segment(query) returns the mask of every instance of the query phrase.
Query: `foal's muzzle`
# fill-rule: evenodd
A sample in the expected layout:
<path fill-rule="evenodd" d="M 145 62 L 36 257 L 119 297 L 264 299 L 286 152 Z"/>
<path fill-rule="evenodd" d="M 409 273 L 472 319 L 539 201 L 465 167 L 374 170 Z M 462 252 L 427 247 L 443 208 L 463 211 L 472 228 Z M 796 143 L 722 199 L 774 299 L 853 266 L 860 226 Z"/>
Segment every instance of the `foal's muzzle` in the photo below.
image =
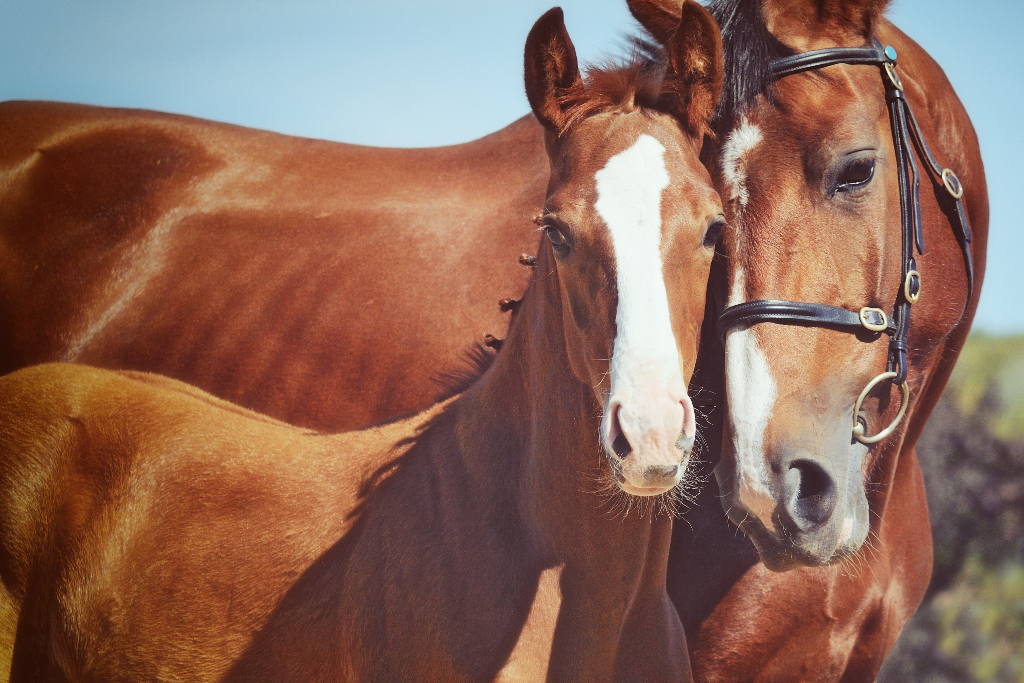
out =
<path fill-rule="evenodd" d="M 658 495 L 676 486 L 682 478 L 689 460 L 695 435 L 695 423 L 692 404 L 684 392 L 681 398 L 667 395 L 646 401 L 617 398 L 610 399 L 602 425 L 602 439 L 612 467 L 613 476 L 620 487 L 627 493 L 643 496 Z"/>

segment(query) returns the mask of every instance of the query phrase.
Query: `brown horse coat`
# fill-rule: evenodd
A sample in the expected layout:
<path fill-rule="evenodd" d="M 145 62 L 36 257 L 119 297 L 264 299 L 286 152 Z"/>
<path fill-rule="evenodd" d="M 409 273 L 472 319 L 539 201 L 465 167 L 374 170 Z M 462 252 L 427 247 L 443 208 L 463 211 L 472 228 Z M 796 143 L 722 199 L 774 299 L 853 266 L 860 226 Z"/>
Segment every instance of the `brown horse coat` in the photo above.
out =
<path fill-rule="evenodd" d="M 84 332 L 104 318 L 103 334 L 92 335 L 76 357 L 84 362 L 167 373 L 299 425 L 329 428 L 353 426 L 429 404 L 436 390 L 430 378 L 451 368 L 458 352 L 487 332 L 499 335 L 506 320 L 494 310 L 496 297 L 517 296 L 527 278 L 513 260 L 533 243 L 531 218 L 540 212 L 547 175 L 542 130 L 532 116 L 475 143 L 436 150 L 376 150 L 301 140 L 168 115 L 41 103 L 0 105 L 0 169 L 0 310 L 0 360 L 5 371 L 44 360 L 64 360 Z M 949 375 L 973 314 L 973 302 L 963 322 L 929 353 L 938 360 L 916 397 L 892 475 L 885 534 L 894 540 L 872 562 L 845 569 L 801 569 L 774 575 L 759 563 L 754 547 L 727 522 L 713 481 L 674 532 L 668 587 L 686 627 L 697 677 L 708 680 L 870 680 L 922 595 L 931 569 L 922 483 L 913 446 Z M 422 268 L 412 289 L 393 290 L 391 299 L 357 319 L 336 312 L 356 278 L 263 275 L 232 279 L 235 270 L 289 269 L 289 263 L 329 262 L 348 252 L 359 231 L 316 232 L 339 213 L 317 219 L 317 202 L 340 202 L 350 172 L 365 189 L 363 210 L 400 206 L 405 212 L 393 224 L 384 210 L 375 225 L 442 259 L 447 248 L 466 251 L 457 268 Z M 938 65 L 912 40 L 882 18 L 874 26 L 879 39 L 898 48 L 901 75 L 929 144 L 965 181 L 979 294 L 983 274 L 988 211 L 982 163 L 969 119 Z M 161 158 L 187 161 L 194 156 L 225 170 L 203 192 L 213 209 L 196 215 L 204 230 L 166 232 L 170 240 L 183 239 L 181 265 L 160 271 L 158 288 L 146 277 L 121 306 L 111 309 L 112 293 L 134 282 L 134 270 L 111 267 L 147 255 L 157 216 L 170 226 L 193 205 L 188 172 L 169 173 L 156 183 Z M 699 384 L 724 393 L 717 336 L 707 332 Z M 478 194 L 458 192 L 459 202 L 432 202 L 433 178 L 446 178 L 451 191 L 478 181 Z M 262 226 L 251 239 L 226 240 L 234 252 L 207 248 L 240 224 Z M 374 176 L 334 161 L 358 152 Z M 73 254 L 87 251 L 59 245 L 95 245 L 98 251 L 70 269 Z M 291 327 L 257 313 L 298 310 Z M 804 4 L 793 2 L 791 33 L 798 32 Z M 357 263 L 369 266 L 387 252 L 370 248 Z M 428 346 L 435 351 L 408 363 L 391 362 Z M 711 459 L 718 458 L 718 433 L 707 429 Z M 446 231 L 469 225 L 480 232 L 457 239 Z M 300 312 L 322 300 L 341 303 L 321 306 L 311 319 Z M 242 162 L 260 166 L 262 179 L 249 178 Z M 380 313 L 366 334 L 353 323 Z M 711 410 L 712 423 L 721 429 L 723 408 Z M 235 253 L 258 265 L 244 267 L 230 260 Z M 259 197 L 275 190 L 275 211 Z M 407 225 L 429 225 L 433 229 L 404 234 Z M 849 20 L 828 2 L 833 21 Z M 414 173 L 396 164 L 418 158 Z M 365 358 L 364 364 L 346 363 L 345 356 Z M 722 148 L 709 146 L 711 165 Z M 406 202 L 389 201 L 395 192 L 403 192 Z M 760 2 L 735 3 L 760 11 Z M 921 198 L 932 202 L 925 179 Z M 949 266 L 960 278 L 959 260 Z M 448 318 L 468 321 L 456 328 Z M 425 345 L 391 342 L 415 339 Z"/>
<path fill-rule="evenodd" d="M 689 680 L 685 637 L 663 586 L 671 526 L 669 516 L 616 515 L 593 494 L 600 460 L 589 389 L 571 391 L 549 378 L 544 387 L 572 407 L 539 434 L 528 423 L 542 417 L 518 402 L 523 388 L 479 386 L 469 397 L 384 427 L 338 436 L 321 436 L 245 411 L 174 380 L 143 374 L 120 375 L 79 366 L 51 365 L 20 371 L 3 379 L 2 560 L 5 593 L 0 601 L 0 630 L 13 681 L 84 680 L 403 680 L 470 681 L 551 675 L 561 680 Z"/>
<path fill-rule="evenodd" d="M 547 127 L 552 174 L 544 209 L 544 234 L 532 281 L 501 352 L 486 373 L 466 392 L 415 416 L 359 432 L 328 436 L 286 425 L 157 375 L 52 363 L 0 377 L 0 664 L 15 680 L 480 681 L 548 678 L 561 681 L 691 680 L 684 631 L 664 586 L 672 520 L 663 512 L 686 468 L 694 435 L 693 408 L 684 390 L 695 360 L 707 278 L 721 221 L 721 205 L 697 153 L 721 83 L 721 49 L 710 15 L 695 5 L 672 37 L 667 70 L 641 58 L 613 78 L 599 70 L 583 82 L 558 9 L 541 17 L 527 41 L 527 90 L 534 110 Z"/>
<path fill-rule="evenodd" d="M 539 215 L 549 172 L 539 128 L 531 116 L 481 140 L 453 147 L 423 150 L 387 150 L 296 138 L 166 114 L 47 103 L 8 102 L 0 106 L 0 300 L 0 373 L 51 360 L 155 372 L 175 377 L 227 399 L 300 426 L 332 430 L 357 427 L 429 405 L 439 392 L 437 375 L 462 369 L 464 350 L 488 333 L 503 336 L 509 318 L 497 308 L 499 298 L 520 296 L 529 276 L 516 259 L 536 246 L 534 216 Z"/>
<path fill-rule="evenodd" d="M 915 444 L 945 385 L 972 321 L 984 272 L 988 208 L 984 170 L 971 122 L 939 66 L 915 43 L 880 16 L 885 1 L 723 0 L 710 8 L 722 24 L 729 64 L 725 114 L 716 125 L 721 143 L 707 158 L 731 221 L 720 245 L 724 267 L 713 289 L 719 307 L 752 300 L 775 299 L 831 304 L 854 310 L 875 305 L 889 312 L 902 287 L 900 211 L 892 138 L 879 67 L 841 65 L 783 78 L 768 86 L 771 99 L 756 91 L 758 59 L 826 47 L 870 45 L 872 34 L 895 49 L 906 98 L 934 155 L 963 180 L 965 205 L 973 231 L 974 291 L 969 297 L 967 269 L 951 216 L 956 214 L 944 189 L 929 178 L 922 162 L 921 203 L 925 250 L 915 258 L 925 291 L 910 313 L 909 408 L 893 435 L 870 448 L 851 439 L 851 418 L 860 417 L 873 435 L 897 415 L 901 392 L 884 384 L 871 395 L 858 417 L 851 410 L 862 386 L 886 369 L 887 337 L 872 340 L 818 326 L 762 324 L 729 330 L 723 358 L 728 404 L 719 416 L 727 427 L 715 480 L 699 501 L 691 532 L 677 524 L 669 575 L 670 591 L 688 629 L 696 679 L 712 681 L 766 680 L 871 681 L 925 592 L 932 568 L 930 525 Z M 795 465 L 825 476 L 808 484 L 809 497 L 834 486 L 833 506 L 820 519 L 793 520 L 793 502 L 804 496 L 803 486 L 788 488 Z M 729 528 L 702 503 L 717 500 L 756 543 L 762 564 L 729 535 Z M 713 549 L 720 573 L 706 583 L 713 599 L 688 589 L 694 577 L 706 575 L 694 558 Z M 707 335 L 702 350 L 710 360 L 723 353 L 716 336 Z M 722 386 L 709 362 L 705 386 Z M 797 567 L 778 574 L 768 567 Z"/>

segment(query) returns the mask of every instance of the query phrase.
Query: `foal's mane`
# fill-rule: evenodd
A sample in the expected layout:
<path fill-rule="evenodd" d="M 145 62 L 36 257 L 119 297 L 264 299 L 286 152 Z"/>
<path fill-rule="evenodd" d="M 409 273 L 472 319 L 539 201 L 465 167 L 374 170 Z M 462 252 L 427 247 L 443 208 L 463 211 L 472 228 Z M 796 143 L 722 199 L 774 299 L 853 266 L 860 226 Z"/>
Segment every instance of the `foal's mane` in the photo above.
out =
<path fill-rule="evenodd" d="M 463 351 L 460 365 L 440 373 L 433 379 L 440 389 L 435 398 L 435 402 L 441 402 L 464 392 L 477 382 L 493 363 L 497 353 L 478 341 Z"/>

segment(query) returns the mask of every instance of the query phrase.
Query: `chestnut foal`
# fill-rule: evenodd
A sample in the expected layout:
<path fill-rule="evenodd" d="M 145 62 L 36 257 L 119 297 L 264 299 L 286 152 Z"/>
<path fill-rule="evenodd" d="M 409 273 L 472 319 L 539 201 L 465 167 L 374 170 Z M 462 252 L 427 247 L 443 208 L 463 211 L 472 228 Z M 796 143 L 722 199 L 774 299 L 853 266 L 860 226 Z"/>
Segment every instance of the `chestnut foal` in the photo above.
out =
<path fill-rule="evenodd" d="M 552 170 L 535 272 L 502 350 L 489 370 L 466 392 L 413 417 L 363 431 L 327 436 L 287 426 L 162 376 L 65 365 L 40 365 L 0 378 L 0 662 L 14 680 L 435 680 L 690 680 L 684 630 L 664 588 L 672 516 L 656 514 L 684 477 L 696 424 L 685 386 L 694 367 L 706 282 L 723 209 L 697 156 L 721 86 L 721 49 L 715 24 L 704 10 L 686 13 L 668 46 L 665 65 L 637 56 L 626 68 L 580 75 L 560 10 L 554 8 L 537 21 L 526 43 L 526 88 L 535 115 L 545 126 Z M 632 496 L 661 496 L 616 515 L 615 504 Z"/>

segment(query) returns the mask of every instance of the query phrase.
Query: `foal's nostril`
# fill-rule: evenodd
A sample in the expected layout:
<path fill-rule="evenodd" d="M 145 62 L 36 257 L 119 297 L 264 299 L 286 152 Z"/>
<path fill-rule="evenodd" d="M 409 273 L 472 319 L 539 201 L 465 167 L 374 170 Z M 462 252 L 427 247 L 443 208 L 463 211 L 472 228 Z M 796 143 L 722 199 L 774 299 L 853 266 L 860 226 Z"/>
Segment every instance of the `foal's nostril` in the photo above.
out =
<path fill-rule="evenodd" d="M 820 526 L 828 521 L 836 507 L 838 499 L 836 486 L 831 476 L 818 464 L 809 460 L 797 460 L 792 463 L 787 473 L 785 485 L 787 496 L 786 508 L 790 515 L 800 528 L 806 531 L 813 527 Z"/>
<path fill-rule="evenodd" d="M 612 447 L 616 455 L 621 459 L 628 457 L 631 452 L 632 448 L 624 434 L 620 430 L 613 442 Z"/>
<path fill-rule="evenodd" d="M 619 417 L 621 405 L 616 404 L 612 410 L 610 434 L 614 435 L 612 442 L 612 450 L 620 459 L 624 459 L 629 456 L 632 451 L 632 447 L 625 435 L 620 423 Z"/>

